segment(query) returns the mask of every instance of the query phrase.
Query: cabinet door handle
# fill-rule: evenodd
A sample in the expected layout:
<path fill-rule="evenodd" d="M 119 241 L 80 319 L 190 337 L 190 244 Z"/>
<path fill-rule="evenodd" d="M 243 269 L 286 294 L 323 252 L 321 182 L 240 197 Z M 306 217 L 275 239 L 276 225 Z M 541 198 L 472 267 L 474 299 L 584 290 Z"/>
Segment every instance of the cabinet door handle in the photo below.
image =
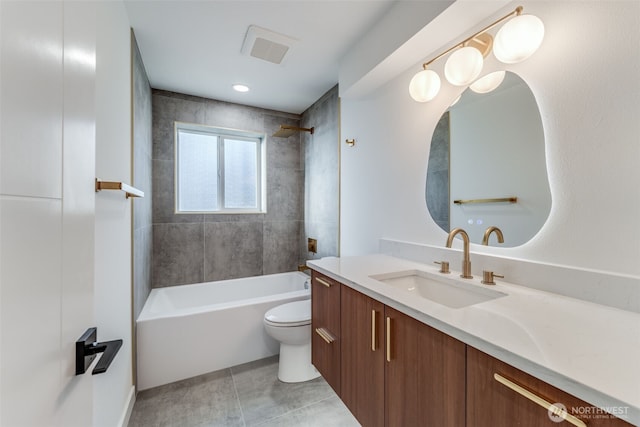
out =
<path fill-rule="evenodd" d="M 496 373 L 494 373 L 494 379 L 517 393 L 541 406 L 554 415 L 562 418 L 577 427 L 588 427 L 583 421 L 572 415 L 567 413 L 565 410 L 555 405 L 540 397 L 519 385 L 511 381 Z"/>
<path fill-rule="evenodd" d="M 335 338 L 327 331 L 323 328 L 316 328 L 315 331 L 323 340 L 329 344 L 330 344 L 335 341 Z"/>
<path fill-rule="evenodd" d="M 316 281 L 328 288 L 329 288 L 333 285 L 331 283 L 317 276 Z"/>
<path fill-rule="evenodd" d="M 386 319 L 386 358 L 387 362 L 391 362 L 391 342 L 392 338 L 391 329 L 392 320 L 389 316 Z"/>
<path fill-rule="evenodd" d="M 377 314 L 375 310 L 372 310 L 371 315 L 371 350 L 375 352 L 377 348 L 377 341 L 376 320 Z"/>

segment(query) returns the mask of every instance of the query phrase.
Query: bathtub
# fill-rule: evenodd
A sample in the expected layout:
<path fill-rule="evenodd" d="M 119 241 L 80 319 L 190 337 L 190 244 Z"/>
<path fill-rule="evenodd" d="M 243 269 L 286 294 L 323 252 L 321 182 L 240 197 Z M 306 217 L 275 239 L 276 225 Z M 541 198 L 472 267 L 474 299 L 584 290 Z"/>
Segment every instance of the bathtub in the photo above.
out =
<path fill-rule="evenodd" d="M 138 391 L 165 384 L 278 354 L 279 343 L 267 335 L 263 326 L 263 318 L 266 311 L 280 304 L 310 298 L 309 276 L 298 271 L 260 276 L 154 289 L 150 294 L 137 321 L 137 369 Z"/>

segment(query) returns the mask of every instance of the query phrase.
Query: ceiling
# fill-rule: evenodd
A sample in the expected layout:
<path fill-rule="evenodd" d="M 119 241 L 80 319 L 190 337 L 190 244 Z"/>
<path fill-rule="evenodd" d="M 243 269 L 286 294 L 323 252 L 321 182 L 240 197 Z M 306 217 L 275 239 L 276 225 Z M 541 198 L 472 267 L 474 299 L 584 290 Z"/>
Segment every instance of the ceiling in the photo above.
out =
<path fill-rule="evenodd" d="M 124 0 L 130 22 L 134 31 L 151 86 L 160 89 L 292 113 L 302 113 L 338 82 L 339 67 L 341 60 L 353 45 L 377 22 L 386 14 L 396 0 L 290 0 L 286 1 L 266 0 L 213 0 L 203 1 L 169 0 L 154 1 Z M 242 54 L 241 49 L 248 29 L 252 24 L 293 38 L 298 40 L 280 65 Z M 237 82 L 251 87 L 248 93 L 236 93 L 232 87 Z"/>

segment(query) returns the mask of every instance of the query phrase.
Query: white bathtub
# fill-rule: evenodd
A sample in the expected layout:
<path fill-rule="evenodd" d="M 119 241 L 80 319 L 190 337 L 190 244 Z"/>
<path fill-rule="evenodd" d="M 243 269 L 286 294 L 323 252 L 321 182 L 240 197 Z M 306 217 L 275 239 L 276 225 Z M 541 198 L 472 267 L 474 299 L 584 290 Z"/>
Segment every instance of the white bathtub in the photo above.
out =
<path fill-rule="evenodd" d="M 189 285 L 153 289 L 150 294 L 137 321 L 137 368 L 138 390 L 142 390 L 274 355 L 279 352 L 279 343 L 267 335 L 263 326 L 264 313 L 271 308 L 288 302 L 310 298 L 309 277 L 300 271 Z"/>

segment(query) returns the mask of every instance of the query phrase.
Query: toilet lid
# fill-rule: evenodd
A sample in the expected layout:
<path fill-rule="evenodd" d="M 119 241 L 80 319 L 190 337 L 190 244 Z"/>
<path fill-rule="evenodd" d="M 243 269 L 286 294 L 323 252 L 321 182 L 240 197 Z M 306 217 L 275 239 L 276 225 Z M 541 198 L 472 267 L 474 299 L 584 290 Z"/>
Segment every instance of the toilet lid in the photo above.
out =
<path fill-rule="evenodd" d="M 265 315 L 265 322 L 278 326 L 298 326 L 310 324 L 311 320 L 311 299 L 287 303 L 270 309 Z"/>

